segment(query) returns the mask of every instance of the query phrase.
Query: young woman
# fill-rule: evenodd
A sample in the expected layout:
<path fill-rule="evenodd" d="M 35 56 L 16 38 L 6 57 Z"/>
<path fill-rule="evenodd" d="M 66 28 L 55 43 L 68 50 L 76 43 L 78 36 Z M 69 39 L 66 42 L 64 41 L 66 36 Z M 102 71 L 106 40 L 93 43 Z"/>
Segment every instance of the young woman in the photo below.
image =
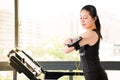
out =
<path fill-rule="evenodd" d="M 74 50 L 79 50 L 81 62 L 83 67 L 83 71 L 85 78 L 85 80 L 108 80 L 107 74 L 106 73 L 100 62 L 99 55 L 99 47 L 100 39 L 102 39 L 102 36 L 100 30 L 101 32 L 101 27 L 97 13 L 95 6 L 91 5 L 87 5 L 83 7 L 80 12 L 80 20 L 82 27 L 86 29 L 86 32 L 82 34 L 78 37 L 82 38 L 77 42 L 73 41 L 76 40 L 71 38 L 66 39 L 64 43 L 65 45 L 65 53 L 69 53 L 73 51 Z M 74 42 L 74 44 L 73 45 L 69 45 L 72 44 L 72 43 Z"/>

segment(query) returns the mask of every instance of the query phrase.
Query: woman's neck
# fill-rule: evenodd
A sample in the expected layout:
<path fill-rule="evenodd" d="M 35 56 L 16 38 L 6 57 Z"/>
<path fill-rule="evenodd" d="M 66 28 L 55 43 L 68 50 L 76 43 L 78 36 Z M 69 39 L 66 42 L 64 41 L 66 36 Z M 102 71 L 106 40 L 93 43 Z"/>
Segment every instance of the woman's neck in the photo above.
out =
<path fill-rule="evenodd" d="M 97 28 L 96 27 L 96 26 L 94 25 L 92 26 L 85 31 L 92 31 Z"/>

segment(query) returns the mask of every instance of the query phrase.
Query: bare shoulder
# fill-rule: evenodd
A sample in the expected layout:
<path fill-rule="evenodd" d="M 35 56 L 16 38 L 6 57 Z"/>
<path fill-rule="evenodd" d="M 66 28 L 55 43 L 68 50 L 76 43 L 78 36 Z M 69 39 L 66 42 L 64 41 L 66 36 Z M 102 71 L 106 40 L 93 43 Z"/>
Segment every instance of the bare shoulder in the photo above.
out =
<path fill-rule="evenodd" d="M 89 38 L 97 36 L 97 33 L 94 31 L 88 31 L 90 32 L 86 32 L 82 34 L 80 35 L 85 38 Z"/>
<path fill-rule="evenodd" d="M 96 32 L 94 31 L 90 31 L 85 33 L 84 32 L 81 36 L 83 37 L 83 42 L 90 45 L 94 45 L 98 40 L 98 36 Z"/>
<path fill-rule="evenodd" d="M 98 36 L 98 34 L 94 31 L 90 31 L 89 34 L 90 34 L 89 37 L 97 38 Z"/>
<path fill-rule="evenodd" d="M 90 39 L 89 45 L 94 45 L 98 40 L 98 34 L 94 31 L 92 31 L 88 34 L 90 34 L 89 37 L 89 41 Z"/>

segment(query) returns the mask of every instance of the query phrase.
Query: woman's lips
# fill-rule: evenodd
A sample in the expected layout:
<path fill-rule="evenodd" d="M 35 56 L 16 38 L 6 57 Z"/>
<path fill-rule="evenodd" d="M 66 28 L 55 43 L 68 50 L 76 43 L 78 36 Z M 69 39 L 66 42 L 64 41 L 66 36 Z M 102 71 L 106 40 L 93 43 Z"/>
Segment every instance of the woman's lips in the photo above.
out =
<path fill-rule="evenodd" d="M 82 26 L 85 26 L 87 24 L 82 24 Z"/>

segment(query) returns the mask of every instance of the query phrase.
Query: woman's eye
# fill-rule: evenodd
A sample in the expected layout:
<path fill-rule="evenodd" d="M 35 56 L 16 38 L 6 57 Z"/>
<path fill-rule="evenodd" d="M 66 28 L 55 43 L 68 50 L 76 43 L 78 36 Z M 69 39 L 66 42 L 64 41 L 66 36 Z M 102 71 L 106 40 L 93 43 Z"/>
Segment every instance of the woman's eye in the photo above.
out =
<path fill-rule="evenodd" d="M 86 19 L 88 18 L 83 18 Z"/>
<path fill-rule="evenodd" d="M 87 17 L 82 17 L 84 18 L 80 17 L 80 19 L 87 19 Z"/>

